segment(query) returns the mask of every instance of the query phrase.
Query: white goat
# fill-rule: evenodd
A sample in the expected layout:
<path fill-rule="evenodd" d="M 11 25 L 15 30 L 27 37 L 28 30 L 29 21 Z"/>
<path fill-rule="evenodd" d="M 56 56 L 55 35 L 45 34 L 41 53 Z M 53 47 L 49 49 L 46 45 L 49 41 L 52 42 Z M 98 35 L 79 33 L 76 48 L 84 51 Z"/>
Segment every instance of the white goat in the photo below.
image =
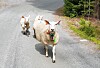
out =
<path fill-rule="evenodd" d="M 59 40 L 59 35 L 57 31 L 56 30 L 55 25 L 59 24 L 60 22 L 61 21 L 57 22 L 49 22 L 46 20 L 43 21 L 43 19 L 40 24 L 37 25 L 35 29 L 36 35 L 36 39 L 44 44 L 44 46 L 46 50 L 46 57 L 48 57 L 48 45 L 52 45 L 53 46 L 52 50 L 53 54 L 53 58 L 52 59 L 53 63 L 55 63 L 55 59 L 56 61 L 55 56 L 56 54 L 55 49 L 57 44 Z M 37 21 L 37 23 L 38 23 L 38 22 Z M 44 23 L 45 23 L 45 24 L 44 25 Z"/>
<path fill-rule="evenodd" d="M 37 16 L 36 17 L 33 25 L 34 35 L 35 39 L 36 37 L 35 29 L 39 23 L 41 23 L 42 19 L 43 21 L 43 16 L 39 15 Z"/>
<path fill-rule="evenodd" d="M 39 16 L 36 16 L 33 26 L 33 29 L 35 29 L 37 25 L 41 22 L 42 19 L 43 21 L 43 16 L 37 15 Z"/>
<path fill-rule="evenodd" d="M 20 20 L 21 25 L 22 29 L 23 32 L 26 33 L 24 32 L 28 31 L 29 27 L 30 29 L 29 21 L 30 15 L 27 17 L 22 16 Z"/>
<path fill-rule="evenodd" d="M 25 24 L 25 19 L 23 15 L 20 20 L 20 22 L 23 32 L 25 29 L 24 30 L 25 25 L 24 22 Z"/>

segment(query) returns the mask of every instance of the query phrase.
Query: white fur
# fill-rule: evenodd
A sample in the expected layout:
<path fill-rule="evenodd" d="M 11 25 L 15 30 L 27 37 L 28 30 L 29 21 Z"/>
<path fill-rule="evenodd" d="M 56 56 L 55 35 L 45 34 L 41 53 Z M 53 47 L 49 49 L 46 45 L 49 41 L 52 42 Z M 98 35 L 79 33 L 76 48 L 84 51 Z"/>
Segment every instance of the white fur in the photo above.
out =
<path fill-rule="evenodd" d="M 56 22 L 51 22 L 47 25 L 46 26 L 46 22 L 42 20 L 41 19 L 41 24 L 39 20 L 35 19 L 36 21 L 34 23 L 35 27 L 36 25 L 35 29 L 36 35 L 36 39 L 41 42 L 45 45 L 46 52 L 45 53 L 47 57 L 48 55 L 48 45 L 52 45 L 53 46 L 52 49 L 53 57 L 53 61 L 57 60 L 56 59 L 55 54 L 56 53 L 55 49 L 57 44 L 59 40 L 59 35 L 57 31 L 55 30 L 55 36 L 54 37 L 56 38 L 56 42 L 50 41 L 50 37 L 49 34 L 46 33 L 47 30 L 51 29 L 55 29 L 56 24 L 58 23 Z"/>
<path fill-rule="evenodd" d="M 24 16 L 20 19 L 21 26 L 23 31 L 27 29 L 25 28 L 25 23 L 29 23 L 30 14 L 28 17 L 25 17 Z M 25 29 L 23 30 L 23 26 Z M 23 17 L 24 17 L 24 18 Z"/>
<path fill-rule="evenodd" d="M 55 50 L 56 46 L 53 46 L 52 50 L 53 56 L 53 61 L 57 60 L 55 59 L 56 51 Z"/>
<path fill-rule="evenodd" d="M 36 28 L 38 24 L 42 22 L 43 18 L 44 17 L 39 15 L 37 16 L 36 16 L 33 26 L 34 30 Z"/>
<path fill-rule="evenodd" d="M 46 52 L 46 57 L 48 57 L 48 46 L 45 46 Z"/>
<path fill-rule="evenodd" d="M 25 24 L 24 26 L 25 18 L 21 18 L 20 22 L 23 28 L 25 26 Z"/>
<path fill-rule="evenodd" d="M 50 32 L 52 28 L 53 30 L 54 28 L 54 32 L 56 28 L 55 25 L 59 22 L 49 22 L 50 24 Z"/>
<path fill-rule="evenodd" d="M 30 17 L 30 15 L 27 17 L 25 17 L 26 22 L 28 22 Z"/>

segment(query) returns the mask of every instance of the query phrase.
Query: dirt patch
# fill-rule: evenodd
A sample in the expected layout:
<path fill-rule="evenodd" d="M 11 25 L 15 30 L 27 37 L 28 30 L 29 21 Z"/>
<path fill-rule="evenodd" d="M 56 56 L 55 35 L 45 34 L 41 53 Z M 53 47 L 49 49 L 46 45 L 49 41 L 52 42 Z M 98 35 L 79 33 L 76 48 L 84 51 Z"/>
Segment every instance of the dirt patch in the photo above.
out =
<path fill-rule="evenodd" d="M 57 9 L 54 13 L 54 15 L 64 16 L 63 11 L 63 7 L 61 7 Z"/>

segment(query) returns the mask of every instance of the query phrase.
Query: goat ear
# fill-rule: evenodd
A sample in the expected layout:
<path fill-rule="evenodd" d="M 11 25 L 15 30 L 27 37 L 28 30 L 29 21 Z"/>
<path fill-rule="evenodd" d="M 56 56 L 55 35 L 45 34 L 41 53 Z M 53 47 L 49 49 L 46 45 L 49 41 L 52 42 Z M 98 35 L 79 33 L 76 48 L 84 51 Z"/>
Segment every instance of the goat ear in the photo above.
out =
<path fill-rule="evenodd" d="M 40 20 L 40 16 L 39 15 L 38 20 Z"/>
<path fill-rule="evenodd" d="M 50 24 L 46 19 L 45 21 L 46 25 Z"/>
<path fill-rule="evenodd" d="M 24 18 L 24 16 L 21 17 Z"/>
<path fill-rule="evenodd" d="M 55 25 L 59 25 L 61 21 L 60 19 Z"/>
<path fill-rule="evenodd" d="M 30 18 L 30 15 L 27 17 Z"/>
<path fill-rule="evenodd" d="M 41 16 L 41 20 L 43 20 L 43 16 Z"/>

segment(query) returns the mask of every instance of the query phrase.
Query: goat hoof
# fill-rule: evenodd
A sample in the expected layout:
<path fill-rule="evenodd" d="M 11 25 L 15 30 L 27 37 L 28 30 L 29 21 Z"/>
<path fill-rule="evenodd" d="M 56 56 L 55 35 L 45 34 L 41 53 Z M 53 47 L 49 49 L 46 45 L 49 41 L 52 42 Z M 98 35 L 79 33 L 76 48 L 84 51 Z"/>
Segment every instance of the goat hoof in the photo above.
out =
<path fill-rule="evenodd" d="M 34 38 L 36 38 L 36 35 L 33 35 Z"/>
<path fill-rule="evenodd" d="M 49 57 L 47 56 L 46 56 L 47 58 Z"/>
<path fill-rule="evenodd" d="M 45 56 L 48 57 L 48 56 L 49 55 Z"/>
<path fill-rule="evenodd" d="M 51 61 L 54 63 L 57 61 L 53 60 Z"/>
<path fill-rule="evenodd" d="M 44 55 L 47 57 L 48 57 L 48 55 Z"/>
<path fill-rule="evenodd" d="M 27 33 L 23 31 L 24 36 L 25 34 Z"/>

